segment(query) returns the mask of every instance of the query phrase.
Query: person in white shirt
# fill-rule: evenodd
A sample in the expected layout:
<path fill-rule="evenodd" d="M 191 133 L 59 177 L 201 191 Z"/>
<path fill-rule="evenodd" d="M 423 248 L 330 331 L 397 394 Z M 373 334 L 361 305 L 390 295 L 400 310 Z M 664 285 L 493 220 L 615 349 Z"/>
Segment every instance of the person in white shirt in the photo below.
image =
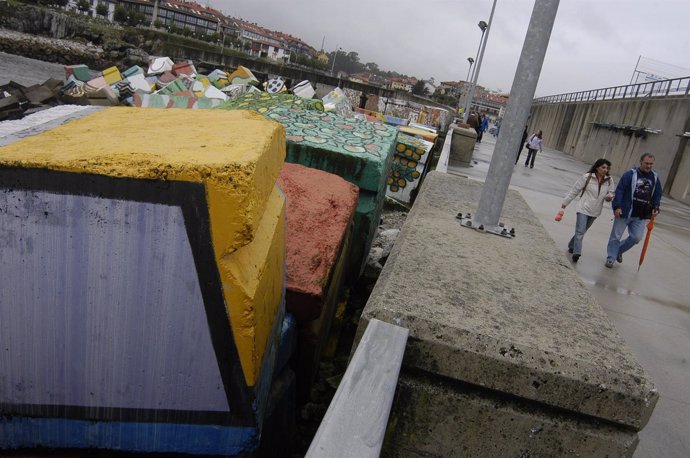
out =
<path fill-rule="evenodd" d="M 529 139 L 527 143 L 528 153 L 526 161 L 524 166 L 529 166 L 533 169 L 537 151 L 541 152 L 543 145 L 542 131 L 540 130 L 532 135 Z"/>
<path fill-rule="evenodd" d="M 601 158 L 596 161 L 588 171 L 577 180 L 562 202 L 561 208 L 565 209 L 575 197 L 579 195 L 579 201 L 577 207 L 575 233 L 568 243 L 568 250 L 572 255 L 573 262 L 577 262 L 581 255 L 583 237 L 597 217 L 601 214 L 604 201 L 610 201 L 614 198 L 615 188 L 613 178 L 608 174 L 611 164 L 608 160 Z"/>

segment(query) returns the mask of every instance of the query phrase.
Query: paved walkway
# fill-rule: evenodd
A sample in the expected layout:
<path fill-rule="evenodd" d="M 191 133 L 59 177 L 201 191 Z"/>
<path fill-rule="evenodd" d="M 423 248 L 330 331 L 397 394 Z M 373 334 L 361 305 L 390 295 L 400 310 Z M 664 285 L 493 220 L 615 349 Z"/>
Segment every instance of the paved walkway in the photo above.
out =
<path fill-rule="evenodd" d="M 634 456 L 638 458 L 655 457 L 690 457 L 690 305 L 690 207 L 664 197 L 643 266 L 638 273 L 638 261 L 642 243 L 627 252 L 623 263 L 609 269 L 604 266 L 606 246 L 612 223 L 612 212 L 609 203 L 585 236 L 582 257 L 573 267 L 619 331 L 660 392 L 660 398 L 650 422 L 640 434 L 640 443 Z M 579 175 L 587 171 L 590 165 L 573 159 L 558 151 L 548 149 L 537 156 L 534 170 L 520 162 L 515 166 L 510 186 L 521 193 L 551 236 L 563 250 L 563 256 L 568 256 L 566 244 L 574 232 L 576 203 L 570 203 L 562 222 L 555 222 L 554 218 L 563 197 Z M 484 180 L 488 170 L 496 139 L 488 135 L 475 149 L 471 167 L 448 167 L 448 173 Z M 529 237 L 516 227 L 518 237 Z M 524 151 L 521 156 L 522 162 L 527 157 Z"/>

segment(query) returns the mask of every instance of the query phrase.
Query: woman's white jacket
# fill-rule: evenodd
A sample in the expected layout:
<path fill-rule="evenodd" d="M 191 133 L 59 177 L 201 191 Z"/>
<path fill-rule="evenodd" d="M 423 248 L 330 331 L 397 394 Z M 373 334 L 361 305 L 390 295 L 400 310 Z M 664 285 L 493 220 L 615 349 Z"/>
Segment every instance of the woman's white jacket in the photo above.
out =
<path fill-rule="evenodd" d="M 528 140 L 528 148 L 534 150 L 542 151 L 543 143 L 543 139 L 538 137 L 535 133 Z"/>
<path fill-rule="evenodd" d="M 597 217 L 601 214 L 605 197 L 609 192 L 612 198 L 615 191 L 614 179 L 609 176 L 602 182 L 600 186 L 595 173 L 586 173 L 577 180 L 562 202 L 562 206 L 565 207 L 576 197 L 580 196 L 576 211 L 592 217 Z"/>

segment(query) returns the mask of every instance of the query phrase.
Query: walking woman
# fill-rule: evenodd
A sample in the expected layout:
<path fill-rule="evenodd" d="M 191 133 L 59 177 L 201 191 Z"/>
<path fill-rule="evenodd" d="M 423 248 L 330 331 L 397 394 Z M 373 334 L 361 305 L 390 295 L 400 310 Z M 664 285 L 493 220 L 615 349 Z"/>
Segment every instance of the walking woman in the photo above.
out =
<path fill-rule="evenodd" d="M 607 159 L 597 159 L 588 172 L 577 180 L 562 202 L 561 208 L 565 209 L 576 196 L 580 196 L 577 208 L 575 233 L 568 244 L 568 250 L 572 255 L 573 262 L 577 262 L 581 255 L 583 237 L 594 221 L 601 214 L 604 201 L 611 201 L 614 197 L 615 188 L 613 180 L 609 173 L 611 164 Z"/>
<path fill-rule="evenodd" d="M 537 151 L 541 152 L 543 144 L 542 132 L 540 129 L 538 132 L 532 135 L 529 139 L 527 143 L 528 153 L 526 161 L 524 166 L 529 166 L 533 169 Z"/>

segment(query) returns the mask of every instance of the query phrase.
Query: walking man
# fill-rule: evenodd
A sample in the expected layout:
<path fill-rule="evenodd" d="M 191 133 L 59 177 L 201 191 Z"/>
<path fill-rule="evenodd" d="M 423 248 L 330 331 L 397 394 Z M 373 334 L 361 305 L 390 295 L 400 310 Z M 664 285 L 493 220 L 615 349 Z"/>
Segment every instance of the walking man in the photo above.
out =
<path fill-rule="evenodd" d="M 612 205 L 614 212 L 614 220 L 607 248 L 607 258 L 604 266 L 609 268 L 613 267 L 615 261 L 622 263 L 622 255 L 640 241 L 643 237 L 646 221 L 659 213 L 660 202 L 662 193 L 662 185 L 656 172 L 652 171 L 656 157 L 648 152 L 641 155 L 639 167 L 627 171 L 622 175 L 617 187 Z M 622 235 L 627 228 L 629 236 L 621 242 Z"/>
<path fill-rule="evenodd" d="M 521 152 L 524 146 L 526 146 L 526 141 L 528 134 L 528 129 L 527 125 L 526 125 L 522 135 L 522 137 L 517 154 L 516 161 L 515 159 L 515 164 L 517 164 L 521 154 Z"/>

